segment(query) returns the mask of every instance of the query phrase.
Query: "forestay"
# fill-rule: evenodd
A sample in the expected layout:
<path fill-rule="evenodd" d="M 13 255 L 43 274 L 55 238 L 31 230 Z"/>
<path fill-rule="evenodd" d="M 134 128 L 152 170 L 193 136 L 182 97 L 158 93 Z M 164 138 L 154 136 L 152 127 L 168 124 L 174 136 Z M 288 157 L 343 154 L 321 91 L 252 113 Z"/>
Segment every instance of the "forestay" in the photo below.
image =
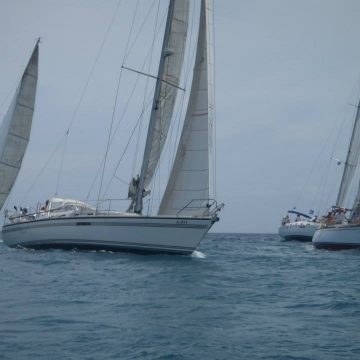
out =
<path fill-rule="evenodd" d="M 38 74 L 38 43 L 37 43 L 17 89 L 7 113 L 4 118 L 0 128 L 0 208 L 3 206 L 11 190 L 20 169 L 23 157 L 29 140 L 35 101 L 36 90 Z"/>
<path fill-rule="evenodd" d="M 144 194 L 143 190 L 147 190 L 157 167 L 167 136 L 174 108 L 182 67 L 184 56 L 188 24 L 189 9 L 188 0 L 170 0 L 167 24 L 165 31 L 160 63 L 159 67 L 157 84 L 154 95 L 153 106 L 150 120 L 143 161 L 140 178 L 140 182 L 137 196 L 140 198 L 137 202 L 138 207 L 137 211 L 141 211 L 141 199 Z"/>
<path fill-rule="evenodd" d="M 341 182 L 337 200 L 336 205 L 341 207 L 346 205 L 345 202 L 352 179 L 353 180 L 359 160 L 360 156 L 360 120 L 359 122 L 360 115 L 359 111 L 360 103 L 359 104 L 356 113 L 353 129 L 349 146 L 346 160 L 343 174 Z"/>
<path fill-rule="evenodd" d="M 208 212 L 210 161 L 210 152 L 212 147 L 213 137 L 213 69 L 212 16 L 211 2 L 207 0 L 202 0 L 197 48 L 193 79 L 187 112 L 175 159 L 168 184 L 159 208 L 159 215 L 178 215 L 181 211 L 181 216 L 205 216 Z"/>

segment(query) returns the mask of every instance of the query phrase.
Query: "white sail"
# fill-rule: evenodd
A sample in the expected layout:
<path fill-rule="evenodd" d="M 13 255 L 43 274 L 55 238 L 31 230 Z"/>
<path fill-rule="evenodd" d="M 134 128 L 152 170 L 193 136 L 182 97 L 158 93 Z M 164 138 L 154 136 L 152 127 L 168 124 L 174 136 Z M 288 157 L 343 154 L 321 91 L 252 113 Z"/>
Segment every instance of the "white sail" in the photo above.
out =
<path fill-rule="evenodd" d="M 170 180 L 163 202 L 163 213 L 174 213 L 191 199 L 200 197 L 203 208 L 180 216 L 140 216 L 142 204 L 138 208 L 139 190 L 141 188 L 140 199 L 142 201 L 144 181 L 140 184 L 140 178 L 133 179 L 133 189 L 130 189 L 132 202 L 131 210 L 138 214 L 129 214 L 110 210 L 111 202 L 108 210 L 99 210 L 77 200 L 51 199 L 35 213 L 5 213 L 5 222 L 1 230 L 2 239 L 7 246 L 39 249 L 44 248 L 86 249 L 145 252 L 159 252 L 179 254 L 191 254 L 213 225 L 219 219 L 217 215 L 222 206 L 214 206 L 211 210 L 207 208 L 209 193 L 209 180 L 212 137 L 213 106 L 212 39 L 212 23 L 210 2 L 202 0 L 199 33 L 191 94 L 178 149 Z M 174 5 L 185 2 L 170 0 L 169 14 L 175 9 Z M 162 74 L 156 84 L 158 92 L 164 81 Z M 162 56 L 160 70 L 171 51 L 167 49 L 166 59 Z M 154 97 L 155 105 L 160 106 L 160 97 Z M 149 157 L 144 160 L 146 172 L 149 165 Z M 151 120 L 155 121 L 157 117 L 153 115 Z M 151 133 L 155 136 L 151 126 L 149 126 Z M 14 100 L 14 110 L 18 101 Z M 171 21 L 165 27 L 169 29 Z M 150 154 L 150 147 L 145 154 Z M 154 108 L 153 113 L 159 110 Z M 170 113 L 172 110 L 163 110 Z M 142 170 L 141 178 L 144 179 Z M 152 141 L 146 143 L 152 145 Z"/>
<path fill-rule="evenodd" d="M 4 118 L 0 128 L 0 210 L 6 200 L 11 190 L 20 169 L 23 157 L 29 140 L 35 101 L 38 72 L 38 43 L 37 43 L 26 68 L 7 113 Z"/>
<path fill-rule="evenodd" d="M 210 171 L 210 159 L 213 137 L 213 61 L 212 20 L 212 8 L 209 0 L 201 0 L 201 7 L 199 32 L 193 79 L 188 107 L 175 159 L 168 184 L 161 202 L 159 210 L 159 215 L 177 215 L 181 210 L 181 216 L 202 216 L 207 215 L 210 183 L 209 177 Z"/>
<path fill-rule="evenodd" d="M 152 179 L 159 161 L 167 136 L 174 108 L 183 62 L 187 32 L 188 23 L 189 7 L 188 0 L 171 0 L 170 2 L 167 22 L 159 67 L 157 85 L 155 91 L 153 105 L 144 154 L 137 197 L 137 212 L 141 211 L 141 201 L 144 194 L 143 190 L 147 190 Z"/>
<path fill-rule="evenodd" d="M 360 156 L 360 120 L 359 122 L 360 114 L 359 110 L 360 104 L 359 102 L 355 118 L 353 129 L 349 146 L 346 160 L 343 174 L 336 203 L 337 206 L 345 206 L 345 201 L 349 191 L 350 185 L 354 177 L 359 160 Z"/>
<path fill-rule="evenodd" d="M 359 186 L 358 190 L 352 209 L 352 218 L 357 219 L 355 218 L 359 218 L 360 214 L 360 188 Z"/>

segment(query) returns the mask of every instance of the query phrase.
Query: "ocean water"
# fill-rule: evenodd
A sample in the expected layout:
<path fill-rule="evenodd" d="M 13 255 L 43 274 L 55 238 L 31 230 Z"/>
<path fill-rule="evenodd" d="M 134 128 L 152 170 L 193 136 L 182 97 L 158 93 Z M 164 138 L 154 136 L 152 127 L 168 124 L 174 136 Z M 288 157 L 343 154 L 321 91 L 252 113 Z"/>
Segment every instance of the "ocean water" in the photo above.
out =
<path fill-rule="evenodd" d="M 123 253 L 76 251 L 36 251 L 8 248 L 0 242 L 0 359 L 230 359 L 360 359 L 360 250 L 339 251 L 315 250 L 310 243 L 282 242 L 275 234 L 209 234 L 194 256 L 146 255 Z"/>

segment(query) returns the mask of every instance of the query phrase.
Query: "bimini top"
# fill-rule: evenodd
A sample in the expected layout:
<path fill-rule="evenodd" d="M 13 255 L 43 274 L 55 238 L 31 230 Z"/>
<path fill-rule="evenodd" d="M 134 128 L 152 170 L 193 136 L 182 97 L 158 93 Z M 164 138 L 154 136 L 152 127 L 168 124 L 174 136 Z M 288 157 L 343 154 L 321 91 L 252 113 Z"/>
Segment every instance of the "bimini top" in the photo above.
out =
<path fill-rule="evenodd" d="M 286 212 L 293 214 L 299 215 L 309 219 L 312 219 L 312 217 L 304 213 L 293 210 L 289 210 Z"/>

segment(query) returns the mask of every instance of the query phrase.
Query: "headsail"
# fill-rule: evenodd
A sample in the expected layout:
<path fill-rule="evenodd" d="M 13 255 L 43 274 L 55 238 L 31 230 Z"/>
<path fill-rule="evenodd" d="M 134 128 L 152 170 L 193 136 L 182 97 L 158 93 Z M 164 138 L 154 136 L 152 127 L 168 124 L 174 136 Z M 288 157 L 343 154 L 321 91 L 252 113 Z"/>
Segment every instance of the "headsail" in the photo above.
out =
<path fill-rule="evenodd" d="M 210 0 L 201 0 L 201 7 L 200 20 L 197 49 L 192 85 L 189 102 L 184 124 L 170 178 L 159 208 L 159 215 L 176 215 L 181 211 L 181 216 L 204 216 L 208 211 L 208 202 L 210 190 L 210 170 L 211 163 L 210 159 L 213 140 L 213 70 L 212 9 Z"/>
<path fill-rule="evenodd" d="M 360 101 L 357 108 L 353 129 L 349 146 L 346 160 L 343 174 L 336 203 L 338 207 L 345 206 L 346 195 L 347 196 L 349 188 L 355 174 L 357 165 L 358 165 L 360 154 Z"/>
<path fill-rule="evenodd" d="M 38 41 L 32 54 L 13 99 L 0 127 L 0 210 L 5 202 L 11 190 L 20 169 L 23 157 L 29 140 L 35 101 L 36 90 L 38 74 Z"/>
<path fill-rule="evenodd" d="M 188 23 L 189 7 L 188 0 L 170 0 L 167 20 L 158 73 L 157 82 L 154 95 L 153 104 L 145 148 L 141 172 L 139 179 L 133 179 L 130 188 L 135 186 L 135 194 L 133 189 L 129 189 L 129 195 L 136 201 L 135 212 L 141 212 L 142 208 L 142 198 L 147 190 L 152 179 L 159 161 L 168 133 L 170 123 L 173 113 L 183 62 L 187 32 Z"/>

